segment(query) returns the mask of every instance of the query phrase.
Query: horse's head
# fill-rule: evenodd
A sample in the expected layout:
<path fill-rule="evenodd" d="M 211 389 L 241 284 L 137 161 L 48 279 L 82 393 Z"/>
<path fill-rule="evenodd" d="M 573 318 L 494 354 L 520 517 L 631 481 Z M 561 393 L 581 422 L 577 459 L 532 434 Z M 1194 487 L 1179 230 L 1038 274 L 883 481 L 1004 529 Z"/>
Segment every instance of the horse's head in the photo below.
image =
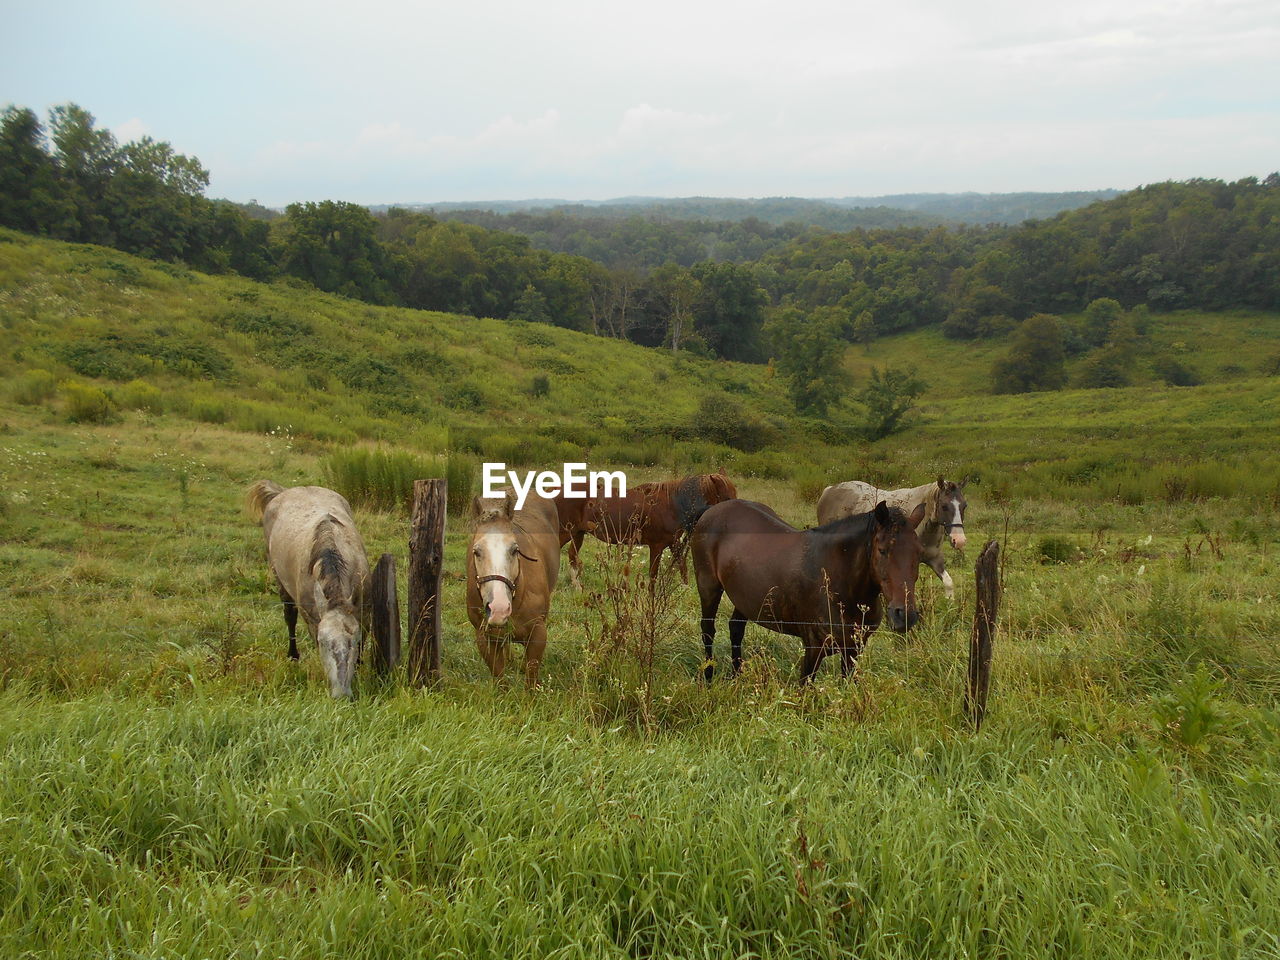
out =
<path fill-rule="evenodd" d="M 522 560 L 536 562 L 535 558 L 523 554 L 519 548 L 511 501 L 476 498 L 473 502 L 472 511 L 475 522 L 469 548 L 469 575 L 477 585 L 485 611 L 485 625 L 500 627 L 507 623 L 512 613 Z"/>
<path fill-rule="evenodd" d="M 920 503 L 909 517 L 898 508 L 890 507 L 882 500 L 874 507 L 875 526 L 872 539 L 871 562 L 873 573 L 886 603 L 889 626 L 895 631 L 904 632 L 916 624 L 919 618 L 915 600 L 915 588 L 923 548 L 915 529 L 924 520 L 925 506 Z"/>
<path fill-rule="evenodd" d="M 328 680 L 330 695 L 335 698 L 350 698 L 352 694 L 352 685 L 361 644 L 361 628 L 354 606 L 350 604 L 330 605 L 322 615 L 317 632 L 317 644 L 320 658 Z"/>
<path fill-rule="evenodd" d="M 939 477 L 937 481 L 935 515 L 934 520 L 945 528 L 953 548 L 961 551 L 967 543 L 964 528 L 964 515 L 967 504 L 963 491 L 965 482 L 958 483 Z"/>

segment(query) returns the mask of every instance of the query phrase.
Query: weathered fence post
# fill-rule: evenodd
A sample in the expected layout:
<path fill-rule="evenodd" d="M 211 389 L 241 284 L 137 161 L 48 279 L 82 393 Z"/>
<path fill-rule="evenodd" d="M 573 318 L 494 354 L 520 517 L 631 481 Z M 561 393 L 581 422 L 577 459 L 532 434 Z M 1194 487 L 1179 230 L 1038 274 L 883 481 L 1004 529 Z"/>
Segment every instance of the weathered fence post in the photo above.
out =
<path fill-rule="evenodd" d="M 374 665 L 376 674 L 386 676 L 399 662 L 401 651 L 401 625 L 396 578 L 395 558 L 391 553 L 383 553 L 373 571 L 371 584 L 372 628 L 374 639 Z"/>
<path fill-rule="evenodd" d="M 1001 594 L 999 571 L 999 543 L 992 539 L 983 548 L 975 566 L 975 590 L 976 598 L 973 631 L 971 636 L 967 683 L 965 695 L 965 710 L 973 719 L 975 730 L 979 729 L 985 716 L 990 680 L 992 649 Z"/>
<path fill-rule="evenodd" d="M 409 554 L 408 595 L 408 623 L 409 637 L 407 663 L 409 682 L 419 686 L 438 678 L 440 671 L 440 588 L 444 558 L 444 537 L 447 501 L 447 482 L 444 478 L 414 481 Z"/>

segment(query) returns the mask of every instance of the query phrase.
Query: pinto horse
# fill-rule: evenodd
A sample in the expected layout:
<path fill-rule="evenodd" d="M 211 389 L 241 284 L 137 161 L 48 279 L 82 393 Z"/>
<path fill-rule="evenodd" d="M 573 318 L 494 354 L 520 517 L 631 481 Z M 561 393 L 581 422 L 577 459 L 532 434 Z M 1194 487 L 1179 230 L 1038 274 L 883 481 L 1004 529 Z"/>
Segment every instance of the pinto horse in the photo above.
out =
<path fill-rule="evenodd" d="M 725 592 L 734 606 L 729 622 L 733 674 L 740 671 L 742 641 L 747 621 L 802 639 L 804 651 L 799 670 L 801 683 L 809 681 L 828 652 L 841 651 L 843 675 L 849 676 L 867 639 L 881 621 L 881 595 L 887 600 L 890 628 L 902 633 L 919 621 L 914 598 L 922 547 L 915 530 L 925 514 L 922 505 L 909 516 L 882 501 L 870 512 L 802 531 L 789 526 L 767 505 L 737 499 L 710 507 L 695 525 L 691 539 L 696 581 L 701 603 L 701 630 L 706 659 L 703 677 L 710 683 L 713 673 L 713 647 L 717 610 Z"/>
<path fill-rule="evenodd" d="M 818 523 L 825 524 L 844 516 L 865 512 L 882 500 L 905 511 L 910 511 L 923 504 L 926 509 L 924 524 L 919 533 L 923 549 L 922 562 L 928 565 L 940 579 L 948 599 L 954 599 L 954 583 L 946 568 L 942 546 L 944 539 L 949 539 L 954 549 L 962 550 L 966 543 L 964 516 L 967 504 L 964 494 L 964 482 L 958 483 L 939 477 L 936 482 L 897 490 L 883 490 L 863 481 L 849 481 L 826 487 L 817 504 Z"/>
<path fill-rule="evenodd" d="M 369 615 L 366 593 L 370 578 L 364 544 L 354 522 L 349 502 L 334 490 L 313 486 L 285 488 L 265 478 L 250 486 L 246 499 L 251 514 L 263 524 L 270 567 L 277 581 L 289 635 L 289 658 L 300 659 L 295 635 L 299 610 L 316 644 L 332 698 L 352 696 L 352 683 L 360 652 L 362 633 L 368 633 Z"/>
<path fill-rule="evenodd" d="M 505 672 L 510 641 L 525 645 L 524 671 L 527 687 L 536 686 L 547 640 L 546 623 L 559 572 L 560 550 L 557 534 L 558 520 L 555 505 L 548 499 L 530 495 L 521 509 L 517 509 L 510 498 L 475 498 L 472 505 L 473 528 L 468 551 L 466 601 L 468 617 L 475 630 L 477 649 L 496 680 Z"/>
<path fill-rule="evenodd" d="M 642 483 L 628 489 L 626 496 L 591 499 L 586 508 L 583 521 L 585 529 L 603 542 L 648 546 L 650 553 L 649 571 L 651 580 L 656 577 L 663 551 L 669 548 L 685 582 L 688 578 L 684 555 L 684 539 L 709 507 L 737 497 L 736 487 L 722 469 L 715 474 L 690 476 L 674 481 Z M 576 558 L 577 549 L 570 549 L 571 564 Z M 580 546 L 582 533 L 577 533 L 576 541 Z"/>

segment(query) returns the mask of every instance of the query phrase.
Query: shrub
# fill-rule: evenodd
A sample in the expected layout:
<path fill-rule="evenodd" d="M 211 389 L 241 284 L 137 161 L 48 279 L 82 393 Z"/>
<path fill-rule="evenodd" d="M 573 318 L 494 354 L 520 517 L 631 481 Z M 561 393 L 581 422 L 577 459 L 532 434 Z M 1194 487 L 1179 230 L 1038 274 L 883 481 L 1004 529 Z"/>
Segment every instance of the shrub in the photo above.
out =
<path fill-rule="evenodd" d="M 795 473 L 796 495 L 806 504 L 816 504 L 828 482 L 825 472 L 815 467 L 803 467 Z"/>
<path fill-rule="evenodd" d="M 54 396 L 56 389 L 56 379 L 52 373 L 43 369 L 37 368 L 26 371 L 15 380 L 12 392 L 13 397 L 16 402 L 27 405 L 36 405 L 44 403 Z"/>
<path fill-rule="evenodd" d="M 550 383 L 549 378 L 545 375 L 535 375 L 532 380 L 530 391 L 531 396 L 536 397 L 545 397 L 549 395 L 550 391 Z"/>
<path fill-rule="evenodd" d="M 1075 545 L 1065 538 L 1050 536 L 1042 536 L 1036 544 L 1036 552 L 1040 562 L 1058 564 L 1066 563 L 1076 559 L 1079 553 L 1078 549 Z"/>
<path fill-rule="evenodd" d="M 1163 356 L 1155 359 L 1152 364 L 1153 370 L 1159 378 L 1169 385 L 1174 386 L 1192 386 L 1199 385 L 1202 381 L 1201 376 L 1195 371 L 1170 356 Z"/>
<path fill-rule="evenodd" d="M 404 451 L 388 451 L 380 449 L 353 448 L 334 451 L 321 462 L 321 474 L 326 484 L 340 493 L 352 503 L 376 509 L 407 509 L 411 506 L 414 480 L 440 475 L 439 461 Z"/>
<path fill-rule="evenodd" d="M 132 410 L 144 410 L 151 413 L 158 414 L 163 412 L 163 395 L 157 387 L 143 380 L 135 379 L 124 385 L 117 393 L 117 401 L 122 408 Z"/>
<path fill-rule="evenodd" d="M 759 449 L 769 442 L 774 431 L 747 411 L 741 403 L 725 394 L 704 394 L 704 396 L 690 423 L 690 431 L 696 437 L 750 452 Z"/>
<path fill-rule="evenodd" d="M 74 422 L 89 423 L 108 423 L 116 417 L 116 408 L 110 397 L 101 389 L 95 386 L 74 381 L 64 381 L 59 388 L 66 402 L 66 412 L 69 419 Z"/>

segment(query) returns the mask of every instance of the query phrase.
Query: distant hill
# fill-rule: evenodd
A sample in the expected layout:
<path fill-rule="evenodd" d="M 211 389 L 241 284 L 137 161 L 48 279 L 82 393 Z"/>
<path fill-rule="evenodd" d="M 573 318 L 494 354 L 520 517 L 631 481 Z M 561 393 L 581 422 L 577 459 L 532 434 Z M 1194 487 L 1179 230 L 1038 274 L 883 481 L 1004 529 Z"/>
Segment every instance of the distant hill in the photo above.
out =
<path fill-rule="evenodd" d="M 872 197 L 816 198 L 778 197 L 746 199 L 706 197 L 666 198 L 635 196 L 598 201 L 574 201 L 546 199 L 387 204 L 370 207 L 377 212 L 394 206 L 432 212 L 449 219 L 467 219 L 471 212 L 503 215 L 556 213 L 573 217 L 615 219 L 639 216 L 653 219 L 722 221 L 733 222 L 754 219 L 774 225 L 797 224 L 841 231 L 863 228 L 887 228 L 949 224 L 1017 224 L 1029 219 L 1040 219 L 1116 196 L 1120 190 L 1101 190 L 1054 193 L 962 194 L 906 194 Z"/>

